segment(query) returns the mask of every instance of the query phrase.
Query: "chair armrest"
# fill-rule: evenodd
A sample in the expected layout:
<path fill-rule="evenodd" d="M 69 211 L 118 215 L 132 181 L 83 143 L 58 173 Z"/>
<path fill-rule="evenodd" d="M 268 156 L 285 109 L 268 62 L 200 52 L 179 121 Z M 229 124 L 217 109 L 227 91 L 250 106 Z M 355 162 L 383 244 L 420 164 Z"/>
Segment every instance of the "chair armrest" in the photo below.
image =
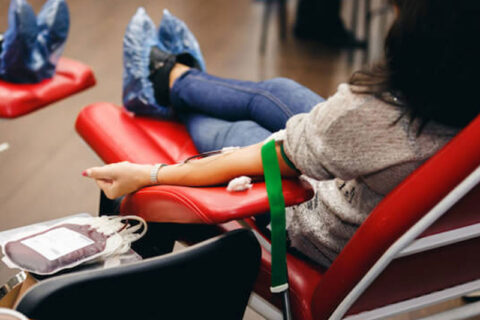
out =
<path fill-rule="evenodd" d="M 142 189 L 126 197 L 122 203 L 121 212 L 125 214 L 136 214 L 151 222 L 209 223 L 207 224 L 215 224 L 247 217 L 268 212 L 269 208 L 268 199 L 264 182 L 257 182 L 251 189 L 238 192 L 227 192 L 225 186 L 207 187 L 161 186 L 155 186 Z M 313 197 L 313 191 L 309 183 L 296 179 L 284 179 L 282 183 L 286 206 L 291 206 L 305 201 Z"/>

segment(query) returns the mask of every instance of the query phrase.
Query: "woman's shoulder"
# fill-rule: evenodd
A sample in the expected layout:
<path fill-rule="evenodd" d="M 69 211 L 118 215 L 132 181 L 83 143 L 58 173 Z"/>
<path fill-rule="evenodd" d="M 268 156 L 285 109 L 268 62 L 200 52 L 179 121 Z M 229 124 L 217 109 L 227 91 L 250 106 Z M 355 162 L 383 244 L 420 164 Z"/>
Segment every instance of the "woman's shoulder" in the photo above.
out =
<path fill-rule="evenodd" d="M 324 112 L 333 112 L 338 114 L 342 114 L 354 111 L 357 112 L 369 113 L 373 110 L 379 111 L 382 113 L 390 113 L 399 114 L 399 108 L 383 101 L 370 94 L 362 93 L 358 93 L 353 90 L 352 86 L 347 83 L 342 83 L 338 85 L 336 92 L 325 101 L 317 105 L 318 109 L 325 107 Z"/>
<path fill-rule="evenodd" d="M 320 125 L 319 129 L 324 133 L 330 132 L 333 133 L 346 130 L 348 132 L 356 131 L 356 134 L 363 129 L 370 131 L 374 127 L 383 127 L 382 124 L 390 124 L 396 120 L 401 114 L 400 108 L 389 104 L 369 94 L 360 94 L 354 92 L 349 84 L 345 83 L 341 83 L 338 87 L 336 92 L 325 101 L 316 106 L 312 112 L 311 120 L 318 123 Z"/>

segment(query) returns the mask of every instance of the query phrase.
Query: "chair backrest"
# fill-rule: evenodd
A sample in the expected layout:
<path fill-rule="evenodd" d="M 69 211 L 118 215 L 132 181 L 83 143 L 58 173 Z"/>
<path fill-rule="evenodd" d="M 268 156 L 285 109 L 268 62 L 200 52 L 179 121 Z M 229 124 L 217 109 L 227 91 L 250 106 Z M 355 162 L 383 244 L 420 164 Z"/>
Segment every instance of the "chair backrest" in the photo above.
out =
<path fill-rule="evenodd" d="M 260 246 L 250 230 L 236 230 L 177 252 L 122 266 L 99 270 L 79 272 L 60 276 L 45 280 L 34 286 L 23 296 L 16 309 L 30 318 L 39 320 L 74 319 L 214 319 L 242 319 L 252 287 L 258 272 L 260 257 Z"/>
<path fill-rule="evenodd" d="M 421 237 L 478 223 L 480 222 L 480 217 L 477 213 L 480 208 L 480 202 L 471 199 L 478 198 L 480 189 L 474 186 L 479 182 L 474 180 L 466 190 L 466 196 L 453 190 L 473 174 L 478 175 L 476 170 L 480 165 L 480 116 L 463 130 L 433 157 L 406 179 L 379 204 L 362 225 L 326 273 L 316 290 L 312 302 L 312 309 L 315 319 L 324 319 L 329 317 L 342 301 L 357 285 L 387 251 L 394 244 L 425 216 L 433 211 L 447 195 L 456 198 L 451 204 L 458 202 L 452 207 L 444 207 L 447 213 L 420 236 Z M 427 254 L 409 255 L 404 258 L 397 259 L 389 266 L 390 277 L 381 279 L 384 287 L 388 287 L 398 301 L 411 294 L 424 294 L 428 285 L 425 275 L 440 275 L 430 282 L 432 290 L 439 290 L 475 278 L 480 278 L 480 272 L 472 273 L 480 268 L 469 268 L 459 272 L 451 272 L 460 264 L 478 265 L 479 259 L 469 260 L 471 248 L 457 248 L 447 245 L 445 251 L 435 250 Z M 382 297 L 373 302 L 374 295 L 369 295 L 369 301 L 363 301 L 364 305 L 355 311 L 360 311 L 375 307 L 377 303 L 393 301 L 381 301 Z M 416 285 L 416 289 L 408 288 L 397 289 L 394 285 L 405 280 L 407 275 L 409 284 Z M 465 254 L 461 257 L 446 259 L 448 255 L 457 252 Z M 419 272 L 414 277 L 410 272 Z M 346 310 L 356 301 L 351 301 Z M 462 246 L 470 244 L 463 241 Z"/>

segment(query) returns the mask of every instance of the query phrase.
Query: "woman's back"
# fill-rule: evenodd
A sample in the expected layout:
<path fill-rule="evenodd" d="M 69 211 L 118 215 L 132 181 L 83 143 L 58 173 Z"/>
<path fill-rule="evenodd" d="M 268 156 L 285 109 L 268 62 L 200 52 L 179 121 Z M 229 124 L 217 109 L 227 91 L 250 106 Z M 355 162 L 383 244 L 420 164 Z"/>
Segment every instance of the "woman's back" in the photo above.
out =
<path fill-rule="evenodd" d="M 388 104 L 368 94 L 355 94 L 350 91 L 350 86 L 343 84 L 338 87 L 337 93 L 325 102 L 318 105 L 311 113 L 294 116 L 288 121 L 285 142 L 285 152 L 299 170 L 306 175 L 312 177 L 309 181 L 315 188 L 315 197 L 311 200 L 288 210 L 289 234 L 293 246 L 323 265 L 329 265 L 380 200 L 420 165 L 437 151 L 456 134 L 457 130 L 431 121 L 419 132 L 420 120 L 410 121 L 408 117 L 402 117 L 402 108 Z"/>

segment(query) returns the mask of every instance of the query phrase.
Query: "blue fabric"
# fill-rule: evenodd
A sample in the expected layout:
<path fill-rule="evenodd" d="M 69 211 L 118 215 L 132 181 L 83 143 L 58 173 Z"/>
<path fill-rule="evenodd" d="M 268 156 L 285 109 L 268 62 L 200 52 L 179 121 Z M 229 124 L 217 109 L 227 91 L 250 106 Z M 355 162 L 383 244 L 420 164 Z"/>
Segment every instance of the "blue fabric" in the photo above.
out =
<path fill-rule="evenodd" d="M 216 77 L 195 69 L 191 69 L 176 80 L 171 90 L 170 96 L 174 110 L 185 123 L 190 134 L 198 150 L 204 152 L 230 146 L 245 146 L 260 142 L 265 139 L 272 133 L 285 128 L 287 120 L 295 114 L 309 112 L 317 104 L 325 100 L 307 88 L 290 79 L 278 78 L 259 82 L 243 81 Z"/>
<path fill-rule="evenodd" d="M 161 106 L 155 100 L 153 87 L 149 79 L 149 54 L 152 46 L 157 46 L 163 50 L 174 54 L 185 53 L 191 54 L 198 62 L 202 69 L 206 67 L 197 41 L 185 23 L 169 13 L 168 10 L 164 10 L 164 14 L 157 33 L 154 24 L 143 8 L 139 8 L 131 20 L 127 27 L 124 38 L 124 63 L 123 86 L 123 104 L 128 110 L 138 114 L 167 118 L 172 117 L 172 110 L 167 106 Z"/>
<path fill-rule="evenodd" d="M 0 78 L 6 81 L 16 83 L 36 83 L 54 76 L 56 65 L 63 51 L 69 28 L 69 13 L 67 5 L 63 0 L 48 0 L 42 8 L 37 18 L 32 8 L 26 0 L 12 0 L 10 4 L 8 18 L 8 28 L 4 35 L 4 39 L 0 56 Z"/>
<path fill-rule="evenodd" d="M 139 8 L 129 23 L 124 36 L 123 45 L 123 61 L 124 65 L 123 80 L 123 100 L 124 106 L 129 110 L 141 114 L 160 115 L 168 115 L 168 109 L 158 105 L 155 100 L 153 86 L 148 78 L 149 74 L 149 58 L 150 48 L 157 44 L 156 33 L 156 28 L 153 22 L 143 8 Z"/>
<path fill-rule="evenodd" d="M 42 77 L 46 78 L 50 78 L 54 76 L 56 66 L 63 52 L 68 34 L 70 22 L 68 6 L 64 0 L 49 0 L 42 8 L 37 17 L 38 34 L 37 39 L 37 47 L 43 59 Z"/>
<path fill-rule="evenodd" d="M 166 8 L 163 12 L 163 17 L 160 24 L 158 32 L 159 48 L 163 50 L 174 54 L 189 53 L 199 64 L 201 70 L 205 71 L 206 69 L 204 59 L 197 40 L 184 22 L 172 15 Z"/>

